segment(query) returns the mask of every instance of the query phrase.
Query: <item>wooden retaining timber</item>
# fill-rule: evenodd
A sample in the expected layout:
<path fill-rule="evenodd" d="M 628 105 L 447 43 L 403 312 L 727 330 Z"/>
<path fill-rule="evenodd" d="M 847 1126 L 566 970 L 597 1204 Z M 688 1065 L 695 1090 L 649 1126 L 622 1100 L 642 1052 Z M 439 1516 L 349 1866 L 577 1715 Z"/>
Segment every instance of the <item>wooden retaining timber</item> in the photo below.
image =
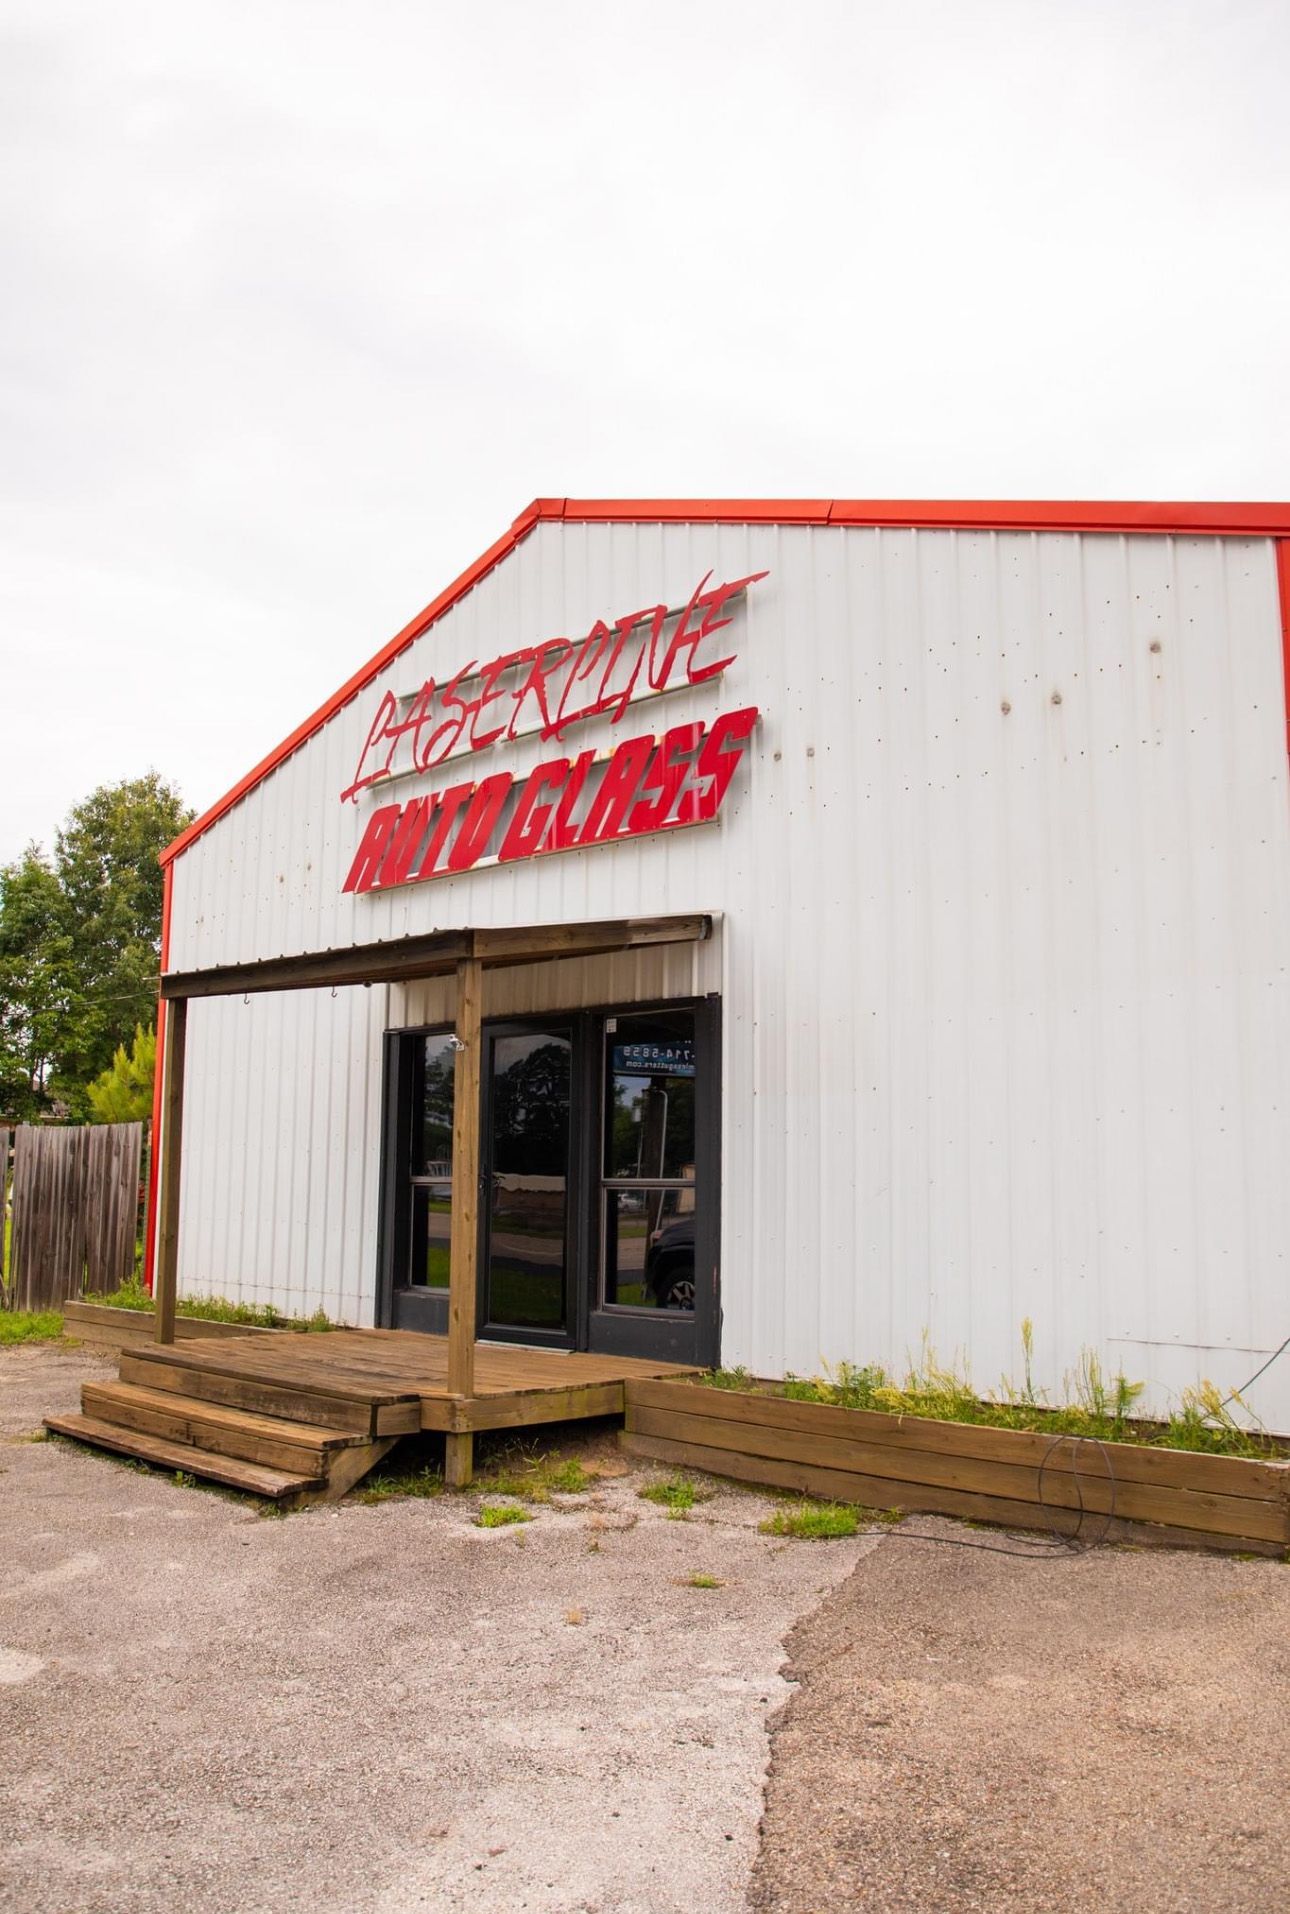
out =
<path fill-rule="evenodd" d="M 624 1448 L 632 1453 L 739 1479 L 869 1506 L 941 1513 L 1015 1527 L 1111 1539 L 1232 1549 L 1280 1556 L 1290 1549 L 1290 1461 L 1255 1460 L 881 1414 L 776 1397 L 756 1391 L 720 1391 L 681 1380 L 631 1379 L 625 1386 Z"/>
<path fill-rule="evenodd" d="M 155 1317 L 151 1312 L 77 1300 L 65 1303 L 62 1308 L 66 1334 L 82 1342 L 117 1347 L 156 1343 Z M 222 1322 L 180 1315 L 175 1318 L 176 1338 L 206 1339 L 264 1333 L 262 1326 Z"/>
<path fill-rule="evenodd" d="M 411 1331 L 337 1330 L 315 1334 L 241 1328 L 237 1335 L 190 1336 L 179 1317 L 177 1341 L 161 1344 L 149 1339 L 122 1346 L 118 1382 L 83 1384 L 81 1414 L 46 1418 L 46 1427 L 60 1434 L 295 1506 L 336 1499 L 352 1488 L 401 1436 L 428 1430 L 470 1439 L 476 1430 L 529 1426 L 623 1413 L 625 1381 L 686 1372 L 669 1365 L 498 1345 L 479 1345 L 474 1352 L 473 1395 L 464 1398 L 451 1389 L 449 1340 Z M 190 1322 L 186 1327 L 215 1332 L 231 1326 Z"/>

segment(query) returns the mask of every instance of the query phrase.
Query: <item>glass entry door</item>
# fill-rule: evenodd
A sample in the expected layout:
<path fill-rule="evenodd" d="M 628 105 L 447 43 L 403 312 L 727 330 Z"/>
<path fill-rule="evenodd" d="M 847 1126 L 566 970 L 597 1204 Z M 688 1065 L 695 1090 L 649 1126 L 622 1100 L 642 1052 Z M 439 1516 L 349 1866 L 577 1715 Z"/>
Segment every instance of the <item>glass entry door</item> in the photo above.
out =
<path fill-rule="evenodd" d="M 482 1333 L 499 1330 L 519 1339 L 570 1346 L 574 1339 L 569 1250 L 573 1032 L 567 1024 L 547 1027 L 495 1026 L 486 1033 L 484 1161 L 480 1280 Z"/>

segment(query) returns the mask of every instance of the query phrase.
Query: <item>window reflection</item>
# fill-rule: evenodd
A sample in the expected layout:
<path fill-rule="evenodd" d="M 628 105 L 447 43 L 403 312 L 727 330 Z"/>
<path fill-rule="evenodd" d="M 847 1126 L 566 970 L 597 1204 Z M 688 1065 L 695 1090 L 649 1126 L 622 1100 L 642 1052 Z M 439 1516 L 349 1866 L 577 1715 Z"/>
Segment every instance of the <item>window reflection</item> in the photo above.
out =
<path fill-rule="evenodd" d="M 693 1310 L 695 1286 L 695 1056 L 693 1011 L 621 1015 L 606 1020 L 604 1178 L 602 1189 L 602 1300 L 605 1307 Z"/>
<path fill-rule="evenodd" d="M 693 1180 L 695 1153 L 695 1077 L 693 1012 L 621 1017 L 609 1020 L 615 1027 L 606 1033 L 608 1077 L 605 1174 L 612 1178 Z"/>
<path fill-rule="evenodd" d="M 448 1034 L 426 1037 L 421 1060 L 420 1121 L 414 1125 L 412 1191 L 412 1265 L 408 1279 L 414 1284 L 444 1290 L 448 1289 L 452 1186 L 452 1136 L 454 1101 L 455 1057 Z"/>
<path fill-rule="evenodd" d="M 495 1324 L 553 1330 L 566 1326 L 566 1206 L 570 1119 L 572 1045 L 563 1034 L 545 1032 L 496 1038 L 492 1051 L 492 1185 L 488 1245 L 488 1321 Z"/>

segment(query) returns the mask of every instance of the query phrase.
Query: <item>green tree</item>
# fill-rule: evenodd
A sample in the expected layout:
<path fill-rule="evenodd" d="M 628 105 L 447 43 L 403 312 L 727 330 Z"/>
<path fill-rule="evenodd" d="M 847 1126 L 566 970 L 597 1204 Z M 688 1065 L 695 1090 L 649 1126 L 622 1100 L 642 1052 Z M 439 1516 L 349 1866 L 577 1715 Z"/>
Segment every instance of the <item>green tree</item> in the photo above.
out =
<path fill-rule="evenodd" d="M 0 1108 L 10 1115 L 31 1117 L 62 1110 L 78 1121 L 92 1114 L 88 1086 L 112 1067 L 114 1054 L 138 1026 L 149 1027 L 155 1016 L 163 886 L 158 854 L 192 819 L 178 793 L 152 772 L 143 777 L 98 788 L 74 808 L 57 836 L 52 861 L 33 846 L 19 862 L 0 871 Z"/>
<path fill-rule="evenodd" d="M 123 1123 L 145 1120 L 151 1115 L 156 1054 L 156 1027 L 136 1025 L 133 1043 L 128 1053 L 124 1044 L 118 1046 L 111 1066 L 88 1086 L 87 1097 L 94 1118 L 101 1123 Z"/>
<path fill-rule="evenodd" d="M 49 1113 L 53 1103 L 50 1081 L 52 1059 L 59 1037 L 72 1020 L 78 995 L 74 945 L 66 926 L 62 893 L 56 876 L 35 845 L 30 847 L 19 861 L 0 869 L 0 1115 L 29 1122 Z"/>

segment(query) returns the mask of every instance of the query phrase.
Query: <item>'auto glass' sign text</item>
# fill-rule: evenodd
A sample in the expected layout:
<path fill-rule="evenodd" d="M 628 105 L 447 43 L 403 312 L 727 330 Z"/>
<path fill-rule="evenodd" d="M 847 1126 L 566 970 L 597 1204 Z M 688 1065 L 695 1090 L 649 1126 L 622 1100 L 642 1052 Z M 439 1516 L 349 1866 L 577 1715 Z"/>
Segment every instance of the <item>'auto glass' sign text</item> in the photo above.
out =
<path fill-rule="evenodd" d="M 387 782 L 459 764 L 463 776 L 445 775 L 439 789 L 380 806 L 368 819 L 343 888 L 359 894 L 563 850 L 581 848 L 705 822 L 715 818 L 755 729 L 759 712 L 752 706 L 620 741 L 612 749 L 555 756 L 520 774 L 502 768 L 482 777 L 469 769 L 474 755 L 532 735 L 562 743 L 568 730 L 606 716 L 615 726 L 639 700 L 719 680 L 738 655 L 715 636 L 732 623 L 730 608 L 764 571 L 711 587 L 709 572 L 680 610 L 661 605 L 597 625 L 579 641 L 560 638 L 500 656 L 480 667 L 474 660 L 439 685 L 431 678 L 413 695 L 384 692 L 342 803 Z"/>

